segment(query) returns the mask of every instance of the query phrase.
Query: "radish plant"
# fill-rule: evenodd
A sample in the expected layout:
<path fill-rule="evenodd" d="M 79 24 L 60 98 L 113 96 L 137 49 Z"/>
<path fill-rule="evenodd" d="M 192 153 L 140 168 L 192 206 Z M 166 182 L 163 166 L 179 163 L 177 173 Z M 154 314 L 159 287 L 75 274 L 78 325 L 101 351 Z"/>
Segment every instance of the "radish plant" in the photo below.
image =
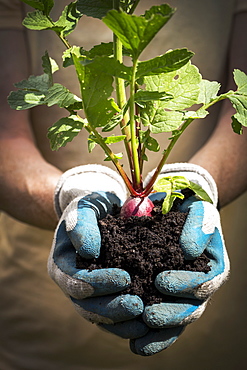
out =
<path fill-rule="evenodd" d="M 171 50 L 150 60 L 140 61 L 141 54 L 154 37 L 173 15 L 175 10 L 166 4 L 152 7 L 141 16 L 133 15 L 140 0 L 77 0 L 67 5 L 58 20 L 51 19 L 51 11 L 54 5 L 54 0 L 20 0 L 36 9 L 32 12 L 27 14 L 23 22 L 24 26 L 33 30 L 51 30 L 55 32 L 65 47 L 62 59 L 64 68 L 75 68 L 81 93 L 79 97 L 59 83 L 53 83 L 53 74 L 59 67 L 46 51 L 43 57 L 43 74 L 39 76 L 31 76 L 27 79 L 16 84 L 17 90 L 10 93 L 8 100 L 11 107 L 18 110 L 26 109 L 41 105 L 52 106 L 56 104 L 68 111 L 67 117 L 62 118 L 49 129 L 48 136 L 53 150 L 57 150 L 68 143 L 84 128 L 88 133 L 88 146 L 90 153 L 97 144 L 104 150 L 106 161 L 112 161 L 128 188 L 130 196 L 121 213 L 126 217 L 133 215 L 151 215 L 152 202 L 147 198 L 151 191 L 163 191 L 167 194 L 163 206 L 164 214 L 169 211 L 175 198 L 184 196 L 179 190 L 190 187 L 200 199 L 211 201 L 208 195 L 200 188 L 183 177 L 163 178 L 156 181 L 161 170 L 178 139 L 193 121 L 207 116 L 209 107 L 224 99 L 229 99 L 237 112 L 232 118 L 232 128 L 237 134 L 242 134 L 242 126 L 246 126 L 247 90 L 247 77 L 241 70 L 234 70 L 234 79 L 238 90 L 219 94 L 220 83 L 203 79 L 197 68 L 191 62 L 193 53 L 185 48 Z M 79 20 L 83 22 L 84 16 L 99 18 L 114 33 L 112 42 L 95 45 L 91 50 L 85 50 L 82 45 L 70 45 L 69 36 L 74 30 Z M 148 184 L 144 187 L 142 177 L 145 162 L 148 158 L 148 151 L 161 152 L 156 169 Z M 121 163 L 122 153 L 115 153 L 110 145 L 122 141 L 128 159 L 129 173 L 123 167 Z M 171 132 L 169 144 L 166 148 L 161 148 L 156 135 L 164 132 Z M 121 136 L 112 133 L 118 126 L 121 130 Z M 116 99 L 111 96 L 114 91 Z"/>

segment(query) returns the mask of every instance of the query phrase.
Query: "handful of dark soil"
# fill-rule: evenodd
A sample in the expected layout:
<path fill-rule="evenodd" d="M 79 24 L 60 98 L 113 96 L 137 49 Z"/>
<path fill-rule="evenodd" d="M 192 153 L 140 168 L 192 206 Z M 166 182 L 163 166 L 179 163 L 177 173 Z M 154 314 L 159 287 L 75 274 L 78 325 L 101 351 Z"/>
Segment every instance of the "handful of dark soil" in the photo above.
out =
<path fill-rule="evenodd" d="M 125 219 L 119 216 L 119 210 L 116 210 L 115 215 L 107 215 L 106 218 L 99 221 L 99 226 L 101 233 L 102 241 L 101 252 L 99 258 L 90 260 L 83 259 L 77 254 L 77 268 L 87 269 L 91 270 L 111 267 L 124 269 L 130 274 L 132 283 L 130 287 L 122 292 L 124 294 L 135 294 L 141 297 L 145 305 L 159 303 L 168 299 L 156 289 L 154 282 L 156 275 L 165 270 L 176 270 L 199 271 L 206 273 L 210 270 L 208 257 L 204 254 L 192 261 L 185 260 L 184 256 L 179 244 L 179 239 L 187 214 L 178 211 L 176 203 L 170 212 L 165 215 L 161 214 L 161 205 L 156 203 L 153 212 L 153 217 L 132 217 Z"/>

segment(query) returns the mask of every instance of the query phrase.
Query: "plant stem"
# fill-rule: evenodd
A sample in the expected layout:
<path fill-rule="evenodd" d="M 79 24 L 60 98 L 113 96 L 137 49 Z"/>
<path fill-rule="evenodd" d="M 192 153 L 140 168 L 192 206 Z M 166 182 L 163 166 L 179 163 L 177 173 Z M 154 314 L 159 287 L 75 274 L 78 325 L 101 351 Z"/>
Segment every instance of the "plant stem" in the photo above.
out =
<path fill-rule="evenodd" d="M 191 118 L 185 121 L 182 126 L 177 132 L 171 139 L 170 143 L 165 151 L 163 156 L 156 169 L 151 179 L 147 185 L 142 195 L 143 196 L 147 196 L 152 190 L 154 184 L 163 167 L 166 162 L 168 157 L 177 141 L 185 130 L 190 124 L 195 119 Z"/>
<path fill-rule="evenodd" d="M 130 85 L 129 111 L 130 113 L 130 124 L 131 140 L 131 144 L 133 163 L 134 170 L 132 174 L 134 188 L 138 191 L 141 191 L 142 184 L 140 168 L 138 151 L 139 143 L 138 138 L 136 134 L 135 110 L 135 98 L 134 100 L 135 93 L 135 89 L 137 64 L 137 60 L 133 60 L 133 68 L 132 79 Z"/>
<path fill-rule="evenodd" d="M 126 137 L 124 141 L 126 151 L 131 172 L 132 172 L 133 168 L 131 149 L 131 148 L 130 144 L 131 140 L 130 130 L 128 124 L 129 120 L 129 116 L 128 111 L 124 115 L 123 119 L 120 124 L 121 130 L 123 135 L 127 136 Z M 124 81 L 123 79 L 116 77 L 115 80 L 116 88 L 116 92 L 117 102 L 120 109 L 123 109 L 126 103 L 126 97 Z M 123 59 L 122 50 L 122 43 L 114 33 L 113 46 L 114 44 L 114 55 L 115 59 L 122 63 Z"/>
<path fill-rule="evenodd" d="M 120 174 L 124 181 L 129 191 L 133 196 L 137 196 L 137 192 L 134 190 L 131 182 L 118 160 L 107 144 L 105 144 L 104 139 L 98 132 L 97 130 L 88 123 L 84 126 L 89 133 L 94 135 L 95 136 L 98 143 L 105 153 L 111 160 Z"/>

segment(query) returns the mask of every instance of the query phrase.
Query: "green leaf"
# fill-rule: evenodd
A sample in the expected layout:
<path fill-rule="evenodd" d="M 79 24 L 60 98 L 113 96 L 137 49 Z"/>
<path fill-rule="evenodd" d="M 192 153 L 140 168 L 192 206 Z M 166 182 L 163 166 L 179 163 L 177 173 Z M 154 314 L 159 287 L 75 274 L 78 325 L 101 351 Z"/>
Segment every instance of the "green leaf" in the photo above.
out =
<path fill-rule="evenodd" d="M 32 108 L 36 106 L 44 104 L 44 99 L 45 95 L 43 93 L 39 92 L 35 92 L 22 90 L 17 90 L 19 91 L 12 91 L 8 97 L 8 103 L 12 109 L 19 110 L 24 110 Z"/>
<path fill-rule="evenodd" d="M 90 124 L 94 127 L 103 127 L 107 125 L 116 114 L 120 111 L 118 107 L 112 98 L 109 98 L 113 90 L 113 77 L 105 73 L 104 68 L 100 65 L 96 63 L 90 63 L 85 65 L 81 64 L 80 60 L 78 59 L 77 55 L 73 54 L 73 58 L 80 83 L 83 103 L 85 113 L 88 120 Z"/>
<path fill-rule="evenodd" d="M 49 57 L 48 52 L 46 51 L 44 56 L 42 56 L 42 64 L 43 70 L 45 74 L 49 75 L 49 77 L 58 70 L 59 70 L 59 68 L 55 60 Z"/>
<path fill-rule="evenodd" d="M 134 98 L 136 102 L 155 101 L 162 100 L 160 101 L 172 99 L 174 97 L 170 94 L 165 92 L 166 91 L 161 92 L 157 91 L 152 91 L 140 90 L 136 92 Z"/>
<path fill-rule="evenodd" d="M 84 121 L 79 117 L 75 115 L 70 115 L 72 116 L 62 118 L 58 121 L 51 127 L 49 128 L 48 133 L 47 135 L 50 141 L 51 149 L 53 150 L 57 150 L 61 147 L 66 145 L 68 142 L 72 141 L 75 136 L 80 132 L 84 125 Z"/>
<path fill-rule="evenodd" d="M 78 10 L 77 7 L 77 2 L 75 1 L 66 6 L 63 11 L 62 14 L 59 19 L 55 23 L 55 28 L 57 28 L 62 29 L 61 34 L 62 36 L 66 36 L 70 34 L 75 28 L 78 22 L 82 15 Z"/>
<path fill-rule="evenodd" d="M 208 201 L 206 202 L 213 203 L 213 201 L 212 200 L 207 193 L 202 187 L 197 184 L 194 183 L 190 181 L 190 185 L 187 187 L 189 188 L 193 191 L 194 191 L 196 196 L 201 200 Z"/>
<path fill-rule="evenodd" d="M 140 138 L 141 142 L 144 146 L 147 149 L 154 152 L 158 152 L 160 150 L 160 146 L 156 139 L 150 136 L 150 134 L 149 130 L 145 131 L 140 131 Z"/>
<path fill-rule="evenodd" d="M 104 73 L 109 75 L 115 77 L 121 78 L 129 82 L 131 81 L 132 70 L 131 67 L 128 67 L 116 60 L 112 57 L 106 56 L 96 56 L 94 60 L 93 60 L 91 64 L 94 69 L 99 71 L 103 71 Z"/>
<path fill-rule="evenodd" d="M 65 67 L 65 68 L 74 64 L 73 55 L 77 58 L 78 61 L 86 59 L 84 55 L 82 55 L 82 48 L 77 46 L 72 46 L 71 48 L 67 49 L 63 52 L 62 58 L 63 62 L 63 67 Z"/>
<path fill-rule="evenodd" d="M 185 118 L 185 115 L 188 109 L 197 102 L 200 90 L 201 76 L 197 68 L 189 62 L 184 66 L 176 71 L 165 73 L 158 75 L 148 76 L 144 78 L 144 82 L 148 91 L 168 91 L 174 97 L 166 101 L 147 102 L 146 105 L 141 111 L 141 118 L 144 125 L 150 127 L 151 132 L 156 133 L 173 131 L 179 128 Z"/>
<path fill-rule="evenodd" d="M 44 103 L 48 105 L 46 106 L 51 106 L 56 104 L 61 108 L 66 108 L 73 104 L 81 101 L 82 100 L 68 90 L 67 88 L 60 84 L 59 83 L 55 83 L 48 91 L 45 98 Z"/>
<path fill-rule="evenodd" d="M 237 69 L 235 69 L 233 73 L 235 82 L 238 87 L 238 91 L 242 93 L 247 94 L 247 75 L 243 72 Z"/>
<path fill-rule="evenodd" d="M 116 143 L 117 143 L 124 140 L 126 137 L 126 135 L 121 135 L 117 136 L 111 135 L 113 136 L 110 136 L 104 139 L 105 143 L 109 145 Z"/>
<path fill-rule="evenodd" d="M 220 84 L 218 82 L 214 81 L 210 81 L 202 79 L 200 83 L 200 92 L 198 98 L 198 104 L 202 103 L 203 104 L 207 104 L 209 103 L 216 98 L 220 88 Z"/>
<path fill-rule="evenodd" d="M 206 117 L 209 113 L 208 111 L 202 108 L 201 108 L 196 111 L 186 111 L 184 115 L 184 119 L 191 119 L 189 118 L 196 119 L 201 119 Z"/>
<path fill-rule="evenodd" d="M 243 134 L 243 128 L 241 124 L 241 122 L 240 124 L 234 116 L 232 116 L 232 128 L 234 132 L 240 135 Z"/>
<path fill-rule="evenodd" d="M 54 5 L 54 1 L 52 0 L 20 0 L 28 5 L 29 5 L 35 9 L 41 10 L 44 14 L 48 16 L 50 12 Z"/>
<path fill-rule="evenodd" d="M 156 134 L 164 132 L 169 132 L 178 129 L 181 125 L 183 121 L 184 115 L 183 113 L 174 111 L 166 111 L 158 102 L 154 104 L 148 103 L 146 107 L 141 110 L 141 119 L 144 126 L 148 126 L 152 133 Z"/>
<path fill-rule="evenodd" d="M 234 94 L 228 96 L 228 97 L 236 111 L 236 114 L 234 114 L 234 118 L 241 124 L 246 127 L 247 125 L 247 96 L 243 95 L 239 95 L 238 93 L 234 93 Z"/>
<path fill-rule="evenodd" d="M 187 188 L 191 189 L 200 200 L 208 201 L 208 202 L 212 203 L 211 199 L 208 195 L 202 188 L 201 186 L 190 181 L 186 178 L 182 176 L 168 176 L 166 177 L 162 177 L 157 180 L 154 185 L 154 190 L 158 192 L 165 192 L 166 196 L 163 202 L 162 207 L 162 213 L 164 214 L 170 211 L 171 208 L 176 197 L 183 199 L 184 197 L 180 191 Z"/>
<path fill-rule="evenodd" d="M 113 42 L 108 42 L 110 43 L 102 43 L 98 45 L 95 45 L 90 51 L 86 52 L 85 51 L 85 56 L 89 57 L 91 59 L 95 58 L 97 56 L 112 56 L 113 54 Z"/>
<path fill-rule="evenodd" d="M 46 75 L 48 75 L 49 81 L 49 86 L 52 86 L 53 82 L 53 76 L 52 76 L 54 72 L 55 72 L 60 69 L 59 68 L 57 64 L 54 59 L 50 58 L 47 51 L 46 51 L 44 56 L 42 56 L 42 64 L 43 70 Z"/>
<path fill-rule="evenodd" d="M 15 86 L 20 90 L 11 92 L 8 98 L 8 103 L 12 109 L 21 110 L 29 109 L 36 106 L 45 104 L 44 101 L 45 95 L 49 89 L 50 83 L 48 74 L 44 74 L 39 76 L 31 76 L 27 79 L 15 84 Z"/>
<path fill-rule="evenodd" d="M 166 73 L 176 71 L 185 65 L 193 57 L 194 53 L 189 51 L 185 48 L 181 49 L 177 49 L 168 51 L 164 55 L 156 57 L 147 61 L 141 62 L 138 63 L 136 76 L 137 80 L 144 76 L 157 75 L 161 73 Z"/>
<path fill-rule="evenodd" d="M 120 124 L 120 123 L 123 118 L 123 113 L 121 110 L 119 113 L 115 113 L 115 114 L 107 124 L 102 128 L 102 132 L 108 132 L 113 130 L 116 126 Z"/>
<path fill-rule="evenodd" d="M 55 26 L 54 25 L 51 21 L 42 11 L 38 10 L 27 14 L 23 21 L 23 25 L 27 28 L 33 30 L 46 30 L 51 29 Z"/>
<path fill-rule="evenodd" d="M 174 13 L 174 9 L 173 9 L 166 4 L 159 6 L 154 6 L 143 15 L 145 16 L 139 16 L 127 14 L 123 12 L 119 12 L 115 10 L 110 10 L 107 14 L 103 19 L 103 22 L 115 33 L 122 43 L 124 47 L 130 50 L 134 59 L 137 60 L 141 53 L 154 37 L 163 26 L 164 26 Z"/>
<path fill-rule="evenodd" d="M 94 136 L 93 135 L 89 135 L 88 140 L 88 150 L 90 154 L 98 143 L 96 141 Z"/>
<path fill-rule="evenodd" d="M 103 18 L 107 13 L 107 12 L 113 8 L 113 0 L 78 0 L 77 3 L 77 8 L 82 14 L 96 18 Z"/>

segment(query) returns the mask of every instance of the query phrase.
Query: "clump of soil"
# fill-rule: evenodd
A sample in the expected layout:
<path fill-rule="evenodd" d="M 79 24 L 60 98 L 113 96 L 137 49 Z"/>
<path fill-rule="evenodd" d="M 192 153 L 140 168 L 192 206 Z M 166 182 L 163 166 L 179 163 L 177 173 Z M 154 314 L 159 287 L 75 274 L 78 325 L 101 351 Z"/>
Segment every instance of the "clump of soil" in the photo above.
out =
<path fill-rule="evenodd" d="M 168 299 L 155 288 L 154 281 L 157 274 L 165 270 L 176 270 L 201 271 L 206 273 L 210 270 L 208 257 L 204 254 L 192 261 L 185 260 L 184 256 L 179 244 L 179 239 L 187 214 L 180 212 L 177 208 L 178 201 L 174 205 L 171 211 L 164 216 L 161 212 L 161 205 L 157 201 L 153 212 L 153 217 L 131 217 L 127 219 L 123 219 L 119 214 L 119 209 L 116 209 L 114 215 L 108 215 L 103 219 L 99 221 L 99 226 L 101 233 L 102 240 L 101 253 L 98 259 L 86 260 L 77 255 L 77 268 L 80 268 L 92 270 L 100 268 L 112 267 L 124 269 L 130 274 L 132 283 L 130 287 L 124 290 L 123 294 L 135 294 L 141 297 L 145 305 L 159 303 Z"/>

